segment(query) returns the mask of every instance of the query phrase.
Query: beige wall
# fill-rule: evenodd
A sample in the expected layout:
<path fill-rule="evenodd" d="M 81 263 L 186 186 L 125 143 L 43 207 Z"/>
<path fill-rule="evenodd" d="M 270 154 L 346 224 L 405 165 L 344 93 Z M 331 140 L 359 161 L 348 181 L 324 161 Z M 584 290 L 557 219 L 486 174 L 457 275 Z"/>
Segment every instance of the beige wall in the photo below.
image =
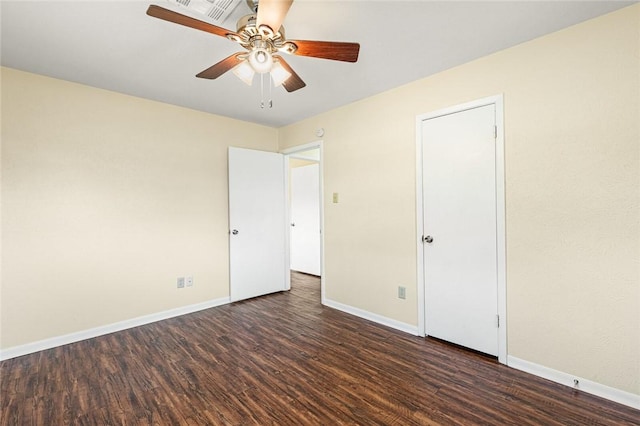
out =
<path fill-rule="evenodd" d="M 315 140 L 315 129 L 324 127 L 325 275 L 326 298 L 413 325 L 417 324 L 415 181 L 415 116 L 492 95 L 504 94 L 505 110 L 508 355 L 640 395 L 640 151 L 640 5 L 636 5 L 607 15 L 281 129 L 279 134 L 280 150 Z M 396 297 L 397 285 L 407 285 L 407 300 Z M 332 204 L 330 194 L 338 191 L 341 203 Z"/>
<path fill-rule="evenodd" d="M 9 69 L 2 68 L 2 230 L 1 348 L 8 348 L 162 311 L 229 296 L 228 263 L 227 146 L 273 150 L 277 147 L 278 130 Z M 194 275 L 194 288 L 176 289 L 176 277 Z"/>

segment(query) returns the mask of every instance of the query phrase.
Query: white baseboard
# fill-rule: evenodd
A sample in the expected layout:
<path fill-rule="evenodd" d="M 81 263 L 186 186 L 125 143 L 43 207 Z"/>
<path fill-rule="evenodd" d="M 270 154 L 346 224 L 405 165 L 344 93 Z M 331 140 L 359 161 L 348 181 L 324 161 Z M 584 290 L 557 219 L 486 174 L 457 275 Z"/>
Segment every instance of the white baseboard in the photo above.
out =
<path fill-rule="evenodd" d="M 508 366 L 546 379 L 561 384 L 625 405 L 629 406 L 633 408 L 640 409 L 640 395 L 635 394 L 614 388 L 560 371 L 514 357 L 509 355 L 506 360 Z M 574 380 L 578 380 L 578 385 L 574 386 Z"/>
<path fill-rule="evenodd" d="M 173 309 L 143 316 L 107 325 L 34 342 L 10 348 L 4 350 L 0 350 L 0 360 L 4 360 L 64 345 L 139 326 L 175 317 L 230 303 L 230 298 L 226 297 L 209 301 Z"/>
<path fill-rule="evenodd" d="M 402 322 L 357 308 L 327 299 L 322 300 L 323 305 L 348 313 L 373 322 L 414 335 L 418 336 L 418 327 L 413 325 Z"/>

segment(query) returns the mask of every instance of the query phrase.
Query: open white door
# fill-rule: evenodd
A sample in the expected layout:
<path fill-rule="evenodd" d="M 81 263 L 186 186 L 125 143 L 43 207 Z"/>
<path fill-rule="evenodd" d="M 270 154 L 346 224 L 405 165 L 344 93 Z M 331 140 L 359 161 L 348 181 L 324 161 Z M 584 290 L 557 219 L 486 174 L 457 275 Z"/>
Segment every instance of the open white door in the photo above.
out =
<path fill-rule="evenodd" d="M 284 158 L 282 154 L 229 147 L 229 213 L 230 235 L 230 301 L 237 301 L 279 291 L 286 290 L 286 272 L 288 268 L 288 262 L 286 258 L 286 207 Z"/>

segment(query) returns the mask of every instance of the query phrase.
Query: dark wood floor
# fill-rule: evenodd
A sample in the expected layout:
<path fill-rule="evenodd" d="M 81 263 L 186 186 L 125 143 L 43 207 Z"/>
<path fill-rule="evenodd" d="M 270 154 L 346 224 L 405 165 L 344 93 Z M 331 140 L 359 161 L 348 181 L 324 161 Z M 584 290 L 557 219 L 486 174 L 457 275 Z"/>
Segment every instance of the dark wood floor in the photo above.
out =
<path fill-rule="evenodd" d="M 122 424 L 196 425 L 215 424 L 338 425 L 343 424 L 378 425 L 626 425 L 640 425 L 640 412 L 506 367 L 489 358 L 434 340 L 415 337 L 319 305 L 319 279 L 295 273 L 291 291 L 220 307 L 1 362 L 1 425 Z"/>

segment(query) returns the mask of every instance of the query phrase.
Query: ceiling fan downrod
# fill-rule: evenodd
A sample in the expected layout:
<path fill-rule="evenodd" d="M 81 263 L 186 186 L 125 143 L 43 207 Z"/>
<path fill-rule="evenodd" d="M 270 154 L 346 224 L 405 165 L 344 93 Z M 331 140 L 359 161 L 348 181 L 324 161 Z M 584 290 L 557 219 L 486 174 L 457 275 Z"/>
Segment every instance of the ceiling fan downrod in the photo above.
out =
<path fill-rule="evenodd" d="M 251 11 L 256 14 L 258 9 L 259 0 L 246 0 L 246 2 Z"/>

